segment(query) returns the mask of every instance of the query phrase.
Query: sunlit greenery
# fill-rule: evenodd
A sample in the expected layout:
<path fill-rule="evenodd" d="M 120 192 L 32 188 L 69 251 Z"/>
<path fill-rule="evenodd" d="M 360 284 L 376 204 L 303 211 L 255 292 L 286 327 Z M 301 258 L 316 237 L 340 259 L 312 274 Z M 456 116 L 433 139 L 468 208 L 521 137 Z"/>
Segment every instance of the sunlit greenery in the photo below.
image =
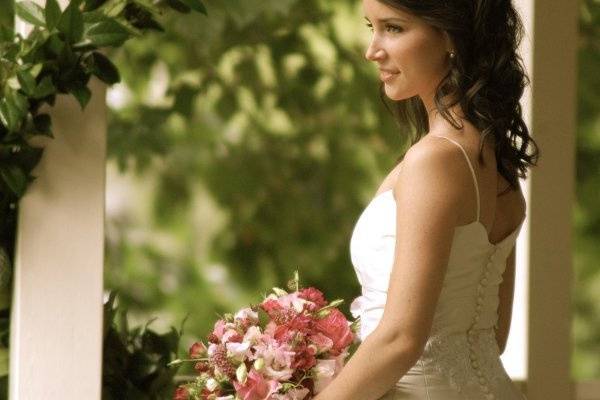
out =
<path fill-rule="evenodd" d="M 600 2 L 593 0 L 583 0 L 581 4 L 581 17 L 579 60 L 577 152 L 577 164 L 576 209 L 574 225 L 576 235 L 574 252 L 575 274 L 573 289 L 573 305 L 574 309 L 572 375 L 577 380 L 600 378 L 600 305 L 600 225 L 600 206 L 598 194 L 600 190 L 600 77 L 598 73 L 600 69 Z"/>
<path fill-rule="evenodd" d="M 332 298 L 346 298 L 345 311 L 359 290 L 349 257 L 348 242 L 354 222 L 382 176 L 402 153 L 404 142 L 380 100 L 375 67 L 362 58 L 368 30 L 362 23 L 357 1 L 258 1 L 206 2 L 209 16 L 205 24 L 184 16 L 165 23 L 172 27 L 164 35 L 148 37 L 119 51 L 111 57 L 121 68 L 124 84 L 110 93 L 109 171 L 126 170 L 135 182 L 108 179 L 106 287 L 121 289 L 122 300 L 140 320 L 157 315 L 164 326 L 175 325 L 190 311 L 183 345 L 206 333 L 218 313 L 223 313 L 257 300 L 260 292 L 285 281 L 297 267 L 306 284 L 317 284 Z M 117 185 L 112 198 L 110 183 Z"/>

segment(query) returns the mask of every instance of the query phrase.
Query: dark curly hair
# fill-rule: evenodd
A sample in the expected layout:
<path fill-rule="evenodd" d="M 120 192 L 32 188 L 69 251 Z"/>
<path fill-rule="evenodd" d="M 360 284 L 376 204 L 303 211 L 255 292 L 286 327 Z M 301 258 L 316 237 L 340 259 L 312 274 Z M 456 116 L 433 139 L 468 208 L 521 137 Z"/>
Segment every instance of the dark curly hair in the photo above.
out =
<path fill-rule="evenodd" d="M 526 178 L 526 168 L 536 165 L 540 150 L 530 134 L 522 116 L 522 110 L 519 102 L 525 87 L 531 84 L 517 50 L 523 35 L 523 24 L 510 0 L 377 0 L 384 4 L 416 16 L 440 31 L 446 31 L 453 42 L 456 55 L 451 61 L 450 70 L 437 87 L 434 100 L 439 113 L 458 130 L 464 126 L 456 122 L 448 110 L 453 106 L 460 103 L 465 116 L 481 133 L 478 161 L 483 164 L 483 141 L 487 136 L 494 137 L 497 169 L 510 184 L 500 195 L 512 188 L 518 189 L 518 178 Z M 383 83 L 380 84 L 380 97 L 390 112 L 394 113 L 400 126 L 414 129 L 411 139 L 411 146 L 429 131 L 427 111 L 419 96 L 392 102 L 393 112 L 387 104 Z M 448 103 L 442 101 L 447 96 L 454 100 Z M 531 154 L 526 153 L 530 145 L 533 149 Z"/>

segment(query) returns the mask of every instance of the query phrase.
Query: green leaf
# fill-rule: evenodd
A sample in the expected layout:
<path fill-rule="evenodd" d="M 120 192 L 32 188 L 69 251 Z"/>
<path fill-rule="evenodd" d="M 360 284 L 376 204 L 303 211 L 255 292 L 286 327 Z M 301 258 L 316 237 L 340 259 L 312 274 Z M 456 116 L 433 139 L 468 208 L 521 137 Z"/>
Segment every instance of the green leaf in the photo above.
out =
<path fill-rule="evenodd" d="M 90 72 L 99 78 L 99 79 L 108 84 L 111 85 L 120 81 L 120 76 L 118 70 L 114 64 L 105 56 L 101 53 L 97 52 L 93 52 L 90 57 Z"/>
<path fill-rule="evenodd" d="M 27 70 L 21 70 L 17 72 L 17 77 L 23 91 L 29 96 L 33 95 L 36 85 L 35 79 L 33 75 Z"/>
<path fill-rule="evenodd" d="M 12 112 L 8 103 L 6 99 L 0 99 L 0 121 L 8 131 L 12 132 L 16 130 L 16 121 L 14 117 L 14 112 Z"/>
<path fill-rule="evenodd" d="M 51 130 L 51 118 L 49 114 L 38 114 L 33 117 L 33 124 L 37 132 L 46 136 L 54 137 Z"/>
<path fill-rule="evenodd" d="M 83 15 L 84 23 L 87 24 L 91 24 L 106 21 L 110 19 L 100 10 L 95 10 L 97 11 L 84 12 Z"/>
<path fill-rule="evenodd" d="M 28 103 L 25 97 L 15 92 L 10 92 L 6 97 L 0 100 L 0 120 L 5 127 L 11 132 L 15 132 L 21 124 L 20 123 L 26 114 L 27 113 Z"/>
<path fill-rule="evenodd" d="M 79 1 L 71 1 L 63 13 L 58 24 L 58 30 L 65 35 L 70 43 L 75 43 L 81 40 L 84 28 L 82 12 L 78 9 Z"/>
<path fill-rule="evenodd" d="M 168 94 L 175 94 L 175 99 L 173 107 L 173 110 L 180 113 L 186 117 L 190 117 L 193 111 L 193 104 L 195 99 L 198 92 L 198 89 L 184 83 L 183 85 L 175 89 L 170 89 Z"/>
<path fill-rule="evenodd" d="M 84 9 L 82 9 L 86 12 L 95 10 L 103 5 L 108 0 L 85 0 Z"/>
<path fill-rule="evenodd" d="M 14 30 L 4 25 L 0 24 L 0 42 L 3 42 L 8 43 L 13 41 L 14 37 Z"/>
<path fill-rule="evenodd" d="M 87 38 L 93 42 L 96 45 L 100 47 L 109 46 L 119 46 L 125 42 L 130 36 L 129 31 L 123 26 L 117 22 L 111 19 L 95 24 L 87 31 Z"/>
<path fill-rule="evenodd" d="M 12 165 L 6 166 L 0 166 L 0 176 L 9 188 L 16 196 L 20 198 L 24 193 L 26 189 L 27 185 L 27 178 L 25 174 L 19 167 Z"/>
<path fill-rule="evenodd" d="M 191 12 L 191 8 L 182 1 L 178 0 L 165 0 L 165 3 L 171 8 L 176 11 L 183 13 L 187 13 Z"/>
<path fill-rule="evenodd" d="M 32 171 L 33 169 L 39 162 L 43 153 L 43 148 L 39 147 L 32 147 L 26 144 L 23 144 L 19 152 L 12 154 L 11 158 L 14 162 L 15 165 L 17 165 L 23 169 L 23 171 Z M 31 176 L 29 182 L 33 181 Z"/>
<path fill-rule="evenodd" d="M 23 20 L 32 24 L 36 26 L 45 26 L 44 10 L 40 6 L 35 3 L 31 1 L 22 1 L 15 4 L 15 13 Z"/>
<path fill-rule="evenodd" d="M 97 46 L 88 39 L 85 39 L 81 41 L 72 45 L 72 49 L 76 51 L 76 52 L 83 53 L 93 50 L 97 50 L 99 46 Z"/>
<path fill-rule="evenodd" d="M 42 79 L 36 88 L 33 96 L 36 100 L 47 96 L 56 92 L 57 90 L 53 83 L 51 76 L 47 75 L 42 78 Z"/>
<path fill-rule="evenodd" d="M 201 1 L 199 0 L 181 0 L 181 1 L 193 10 L 204 14 L 207 15 L 207 11 L 205 7 Z"/>
<path fill-rule="evenodd" d="M 44 48 L 46 52 L 56 57 L 63 52 L 66 45 L 65 41 L 63 41 L 64 35 L 60 33 L 52 33 L 48 38 L 44 44 Z"/>
<path fill-rule="evenodd" d="M 76 98 L 80 105 L 82 110 L 85 108 L 91 97 L 91 93 L 90 89 L 86 86 L 79 86 L 75 87 L 70 90 L 74 97 Z"/>
<path fill-rule="evenodd" d="M 11 92 L 8 97 L 18 111 L 18 118 L 22 120 L 28 112 L 29 104 L 27 97 L 17 92 Z"/>
<path fill-rule="evenodd" d="M 43 64 L 42 63 L 38 63 L 38 64 L 33 65 L 30 70 L 29 70 L 33 77 L 36 79 L 43 68 Z"/>
<path fill-rule="evenodd" d="M 120 16 L 126 6 L 127 2 L 123 1 L 119 2 L 115 2 L 117 3 L 113 5 L 102 11 L 105 12 L 107 17 L 114 18 Z"/>
<path fill-rule="evenodd" d="M 46 0 L 45 9 L 45 14 L 46 26 L 48 30 L 54 29 L 58 24 L 60 20 L 62 12 L 58 3 L 56 0 Z"/>

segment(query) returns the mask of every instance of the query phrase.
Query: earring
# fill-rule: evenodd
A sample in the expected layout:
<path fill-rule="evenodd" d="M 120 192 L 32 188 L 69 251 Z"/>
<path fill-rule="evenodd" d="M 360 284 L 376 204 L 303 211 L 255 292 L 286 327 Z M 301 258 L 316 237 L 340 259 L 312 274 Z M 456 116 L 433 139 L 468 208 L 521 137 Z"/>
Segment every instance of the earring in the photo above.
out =
<path fill-rule="evenodd" d="M 454 59 L 456 55 L 457 54 L 453 51 L 450 51 L 449 53 L 449 57 L 452 59 Z"/>

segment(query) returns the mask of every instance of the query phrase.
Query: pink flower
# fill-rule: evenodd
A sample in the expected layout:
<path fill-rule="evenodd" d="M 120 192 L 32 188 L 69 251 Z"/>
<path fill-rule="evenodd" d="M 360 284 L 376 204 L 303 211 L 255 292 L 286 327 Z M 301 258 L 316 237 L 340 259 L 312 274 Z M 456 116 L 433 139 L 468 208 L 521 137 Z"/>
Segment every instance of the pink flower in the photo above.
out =
<path fill-rule="evenodd" d="M 315 378 L 315 382 L 314 390 L 315 394 L 321 392 L 333 379 L 335 375 L 336 371 L 336 359 L 319 359 L 316 364 L 314 368 Z"/>
<path fill-rule="evenodd" d="M 272 299 L 268 299 L 261 303 L 260 307 L 272 318 L 275 313 L 279 311 L 283 310 L 284 307 L 277 301 L 279 300 Z"/>
<path fill-rule="evenodd" d="M 299 290 L 299 297 L 312 302 L 316 304 L 317 309 L 324 307 L 327 303 L 323 294 L 321 291 L 313 287 L 310 287 Z"/>
<path fill-rule="evenodd" d="M 331 351 L 330 351 L 333 356 L 339 355 L 345 348 L 353 342 L 354 338 L 354 334 L 350 328 L 347 320 L 342 312 L 337 309 L 332 308 L 327 316 L 315 322 L 315 329 L 328 337 L 333 341 L 333 345 Z"/>
<path fill-rule="evenodd" d="M 215 322 L 212 334 L 214 334 L 220 341 L 226 329 L 226 323 L 224 320 L 220 319 Z"/>
<path fill-rule="evenodd" d="M 284 394 L 276 394 L 272 395 L 271 400 L 304 400 L 307 395 L 309 394 L 310 390 L 306 388 L 293 388 L 288 391 Z"/>
<path fill-rule="evenodd" d="M 280 381 L 286 380 L 291 378 L 294 371 L 292 365 L 294 360 L 295 352 L 291 350 L 290 346 L 285 343 L 281 344 L 269 337 L 265 337 L 263 342 L 254 346 L 255 352 L 253 358 L 262 358 L 264 361 L 264 368 L 260 371 L 267 377 Z"/>
<path fill-rule="evenodd" d="M 294 292 L 283 296 L 279 297 L 277 301 L 278 301 L 280 305 L 284 308 L 289 308 L 294 310 L 298 313 L 303 312 L 304 306 L 308 301 L 300 297 L 298 292 Z"/>
<path fill-rule="evenodd" d="M 236 391 L 243 400 L 268 400 L 272 394 L 276 393 L 282 385 L 274 380 L 268 380 L 255 370 L 251 369 L 249 373 L 245 384 L 241 384 L 234 380 L 233 383 Z"/>
<path fill-rule="evenodd" d="M 346 350 L 336 357 L 327 359 L 319 359 L 314 369 L 315 376 L 314 383 L 314 393 L 316 394 L 320 392 L 340 373 L 344 366 L 344 360 L 349 354 Z"/>
<path fill-rule="evenodd" d="M 317 354 L 320 354 L 325 352 L 330 351 L 333 346 L 333 340 L 321 333 L 316 333 L 316 334 L 309 336 L 309 341 L 316 346 Z"/>
<path fill-rule="evenodd" d="M 316 346 L 312 345 L 307 345 L 306 342 L 301 342 L 295 346 L 294 351 L 295 349 L 296 355 L 292 367 L 294 369 L 307 370 L 313 367 L 316 363 L 316 358 L 315 356 L 317 351 Z"/>
<path fill-rule="evenodd" d="M 190 358 L 200 358 L 207 355 L 207 349 L 203 342 L 196 342 L 191 346 L 189 350 L 189 354 Z"/>
<path fill-rule="evenodd" d="M 243 340 L 243 336 L 238 332 L 234 329 L 227 329 L 223 334 L 221 338 L 222 343 L 223 342 L 240 342 Z"/>

